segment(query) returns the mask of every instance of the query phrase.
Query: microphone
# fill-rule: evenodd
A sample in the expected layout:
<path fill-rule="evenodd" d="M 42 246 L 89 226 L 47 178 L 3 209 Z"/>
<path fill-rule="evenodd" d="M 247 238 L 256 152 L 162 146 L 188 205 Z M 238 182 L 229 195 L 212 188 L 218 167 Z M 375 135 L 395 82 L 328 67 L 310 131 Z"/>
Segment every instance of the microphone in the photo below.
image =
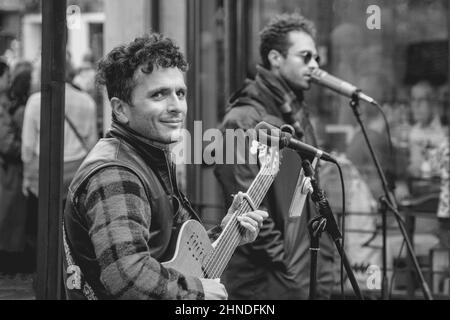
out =
<path fill-rule="evenodd" d="M 327 72 L 318 68 L 313 70 L 311 75 L 312 81 L 318 84 L 334 91 L 340 94 L 352 98 L 355 94 L 359 99 L 374 105 L 378 105 L 376 101 L 372 98 L 361 92 L 362 90 L 349 83 L 331 75 Z"/>
<path fill-rule="evenodd" d="M 317 157 L 326 161 L 337 163 L 337 162 L 332 156 L 325 152 L 319 149 L 307 144 L 300 141 L 292 137 L 292 134 L 285 132 L 274 126 L 263 121 L 261 121 L 255 126 L 255 130 L 257 134 L 257 140 L 268 145 L 278 145 L 280 149 L 286 147 L 296 151 L 302 157 Z"/>

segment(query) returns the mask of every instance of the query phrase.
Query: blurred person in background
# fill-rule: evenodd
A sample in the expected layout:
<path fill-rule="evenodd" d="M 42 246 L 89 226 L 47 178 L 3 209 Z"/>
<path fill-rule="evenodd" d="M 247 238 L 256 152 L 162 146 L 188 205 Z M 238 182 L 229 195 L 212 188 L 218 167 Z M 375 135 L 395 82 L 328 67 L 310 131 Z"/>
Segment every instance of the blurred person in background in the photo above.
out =
<path fill-rule="evenodd" d="M 83 91 L 89 94 L 96 103 L 97 117 L 97 129 L 99 138 L 103 136 L 103 97 L 102 92 L 96 84 L 95 78 L 96 76 L 96 66 L 95 59 L 92 53 L 89 52 L 84 55 L 81 67 L 76 71 L 73 80 L 73 84 Z"/>
<path fill-rule="evenodd" d="M 0 105 L 3 107 L 7 105 L 8 105 L 9 101 L 8 95 L 8 91 L 10 83 L 10 68 L 6 61 L 2 59 L 0 59 Z"/>
<path fill-rule="evenodd" d="M 365 124 L 368 136 L 381 167 L 390 185 L 394 182 L 395 171 L 394 164 L 394 160 L 390 150 L 388 137 L 386 133 L 386 127 L 383 119 L 378 109 L 369 106 L 363 108 L 364 112 L 362 117 Z M 374 197 L 377 198 L 384 194 L 380 178 L 378 174 L 374 163 L 363 135 L 360 129 L 358 129 L 350 142 L 346 153 L 348 158 L 358 170 L 364 180 L 368 185 Z"/>
<path fill-rule="evenodd" d="M 80 88 L 80 89 L 94 97 L 96 88 L 95 80 L 96 72 L 94 65 L 95 65 L 94 58 L 92 54 L 87 53 L 83 57 L 82 66 L 77 70 L 73 80 L 73 83 Z"/>
<path fill-rule="evenodd" d="M 65 200 L 67 189 L 77 169 L 89 151 L 97 141 L 96 122 L 96 110 L 95 103 L 89 95 L 79 90 L 71 84 L 74 73 L 69 57 L 67 57 L 66 66 L 65 107 L 64 138 L 64 161 L 63 184 L 63 200 Z M 22 187 L 23 193 L 28 197 L 27 204 L 29 217 L 30 241 L 34 246 L 33 250 L 35 253 L 36 247 L 39 185 L 39 155 L 40 145 L 39 141 L 40 133 L 41 92 L 36 92 L 29 97 L 25 109 L 22 136 L 22 159 L 24 166 L 24 171 Z M 37 85 L 38 79 L 35 79 L 34 85 Z M 40 72 L 36 72 L 35 75 L 40 75 Z"/>
<path fill-rule="evenodd" d="M 371 105 L 361 104 L 362 120 L 365 125 L 368 137 L 371 143 L 380 165 L 388 181 L 388 183 L 392 188 L 395 178 L 395 162 L 389 146 L 389 138 L 386 132 L 386 124 L 380 111 Z M 383 195 L 384 191 L 376 168 L 359 125 L 347 149 L 346 153 L 348 158 L 357 169 L 361 175 L 363 179 L 368 185 L 375 199 Z M 361 87 L 370 89 L 380 101 L 385 100 L 385 95 L 383 89 L 379 84 L 386 83 L 381 76 L 369 76 L 362 79 L 361 83 Z"/>
<path fill-rule="evenodd" d="M 439 114 L 442 125 L 448 129 L 449 123 L 448 124 L 449 119 L 448 118 L 448 109 L 450 100 L 449 97 L 449 87 L 448 83 L 445 83 L 438 88 L 438 94 Z"/>
<path fill-rule="evenodd" d="M 440 181 L 440 189 L 437 215 L 438 221 L 438 228 L 437 235 L 440 241 L 440 244 L 450 250 L 450 162 L 449 139 L 447 136 L 446 138 L 442 140 L 438 147 L 429 154 L 430 163 L 434 170 L 439 171 Z"/>
<path fill-rule="evenodd" d="M 10 119 L 8 115 L 9 101 L 8 95 L 8 91 L 10 80 L 10 70 L 9 66 L 3 58 L 0 62 L 0 136 L 10 135 L 8 132 Z M 0 199 L 2 199 L 4 194 L 4 187 L 5 175 L 4 164 L 5 162 L 3 152 L 0 156 Z M 5 261 L 7 261 L 7 253 L 8 245 L 1 243 L 4 241 L 0 241 L 0 271 L 3 271 L 5 268 Z M 0 202 L 0 231 L 6 222 L 4 210 L 2 209 L 3 207 Z M 2 149 L 4 149 L 4 136 L 1 140 Z"/>
<path fill-rule="evenodd" d="M 20 152 L 21 150 L 21 137 L 24 109 L 30 90 L 32 65 L 27 62 L 18 62 L 12 73 L 11 87 L 6 86 L 4 81 L 0 86 L 4 99 L 7 99 L 7 103 L 2 103 L 0 111 L 0 190 L 0 250 L 4 251 L 1 260 L 2 266 L 6 272 L 25 272 L 30 271 L 30 265 L 29 261 L 21 259 L 28 257 L 24 252 L 24 248 L 26 252 L 26 202 L 21 190 L 23 169 Z M 7 89 L 7 97 L 4 96 L 5 89 Z M 4 69 L 4 64 L 1 64 L 0 69 Z"/>
<path fill-rule="evenodd" d="M 410 153 L 408 170 L 410 177 L 415 177 L 428 178 L 437 173 L 432 171 L 427 154 L 438 147 L 441 142 L 446 138 L 447 134 L 441 123 L 438 108 L 438 97 L 436 91 L 429 82 L 422 81 L 411 87 L 411 108 L 414 123 L 409 135 L 409 149 Z"/>
<path fill-rule="evenodd" d="M 31 94 L 41 91 L 41 58 L 39 55 L 39 57 L 34 60 L 33 59 L 32 66 L 33 66 L 31 82 L 31 88 L 30 90 Z"/>

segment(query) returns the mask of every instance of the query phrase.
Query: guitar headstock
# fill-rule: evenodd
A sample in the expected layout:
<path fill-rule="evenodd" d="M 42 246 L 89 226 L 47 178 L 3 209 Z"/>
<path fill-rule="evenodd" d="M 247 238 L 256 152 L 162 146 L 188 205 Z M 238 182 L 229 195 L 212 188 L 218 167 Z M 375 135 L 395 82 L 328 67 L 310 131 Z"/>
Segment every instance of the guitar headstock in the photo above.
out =
<path fill-rule="evenodd" d="M 262 144 L 256 141 L 253 141 L 252 148 L 257 148 L 258 154 L 258 159 L 261 166 L 260 173 L 265 175 L 269 175 L 276 176 L 279 170 L 280 163 L 281 157 L 279 148 L 275 147 L 270 147 L 264 144 Z"/>

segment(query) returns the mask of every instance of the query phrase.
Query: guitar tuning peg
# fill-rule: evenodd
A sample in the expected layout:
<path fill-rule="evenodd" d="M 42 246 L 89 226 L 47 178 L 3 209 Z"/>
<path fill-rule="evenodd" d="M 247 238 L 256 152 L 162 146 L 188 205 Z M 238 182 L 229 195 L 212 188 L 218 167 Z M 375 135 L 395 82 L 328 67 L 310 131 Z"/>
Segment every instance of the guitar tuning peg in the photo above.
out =
<path fill-rule="evenodd" d="M 250 153 L 252 154 L 256 154 L 258 150 L 259 146 L 259 143 L 255 140 L 252 141 L 252 146 L 250 148 Z"/>

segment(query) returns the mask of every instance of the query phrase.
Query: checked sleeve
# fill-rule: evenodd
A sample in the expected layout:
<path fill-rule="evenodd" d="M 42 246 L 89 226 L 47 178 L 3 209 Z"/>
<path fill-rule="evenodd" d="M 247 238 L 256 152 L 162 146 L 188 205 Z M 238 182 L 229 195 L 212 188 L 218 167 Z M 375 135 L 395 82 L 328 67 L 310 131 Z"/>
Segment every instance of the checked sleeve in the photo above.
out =
<path fill-rule="evenodd" d="M 201 281 L 197 278 L 183 275 L 173 269 L 165 268 L 149 254 L 150 239 L 151 209 L 141 182 L 135 174 L 125 168 L 117 167 L 108 167 L 95 174 L 87 184 L 87 192 L 84 204 L 89 233 L 101 271 L 100 281 L 111 296 L 118 299 L 205 299 Z"/>

